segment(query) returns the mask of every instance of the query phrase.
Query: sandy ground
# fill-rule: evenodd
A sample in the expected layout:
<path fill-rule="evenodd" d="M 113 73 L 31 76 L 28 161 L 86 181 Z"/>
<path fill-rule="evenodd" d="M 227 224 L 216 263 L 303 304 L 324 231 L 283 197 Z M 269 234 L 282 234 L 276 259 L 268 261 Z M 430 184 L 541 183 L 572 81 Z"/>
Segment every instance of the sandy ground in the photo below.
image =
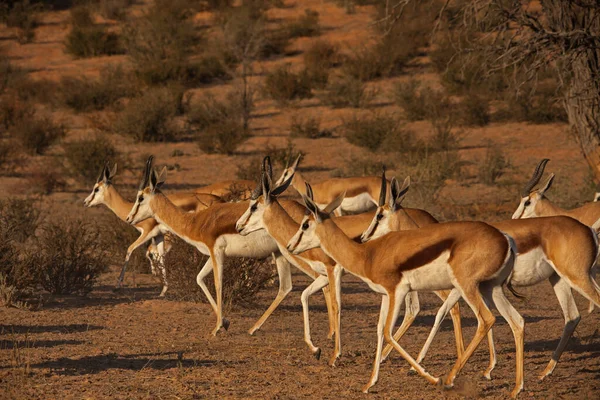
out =
<path fill-rule="evenodd" d="M 210 336 L 215 320 L 209 305 L 157 299 L 158 288 L 148 275 L 138 275 L 138 288 L 129 288 L 118 294 L 112 291 L 115 273 L 104 276 L 100 286 L 85 299 L 75 297 L 59 298 L 39 312 L 0 308 L 0 398 L 141 398 L 164 399 L 191 398 L 411 398 L 428 399 L 451 398 L 507 398 L 514 384 L 514 342 L 508 325 L 499 317 L 496 332 L 498 364 L 489 382 L 480 375 L 487 365 L 487 345 L 480 346 L 457 380 L 455 390 L 441 391 L 418 376 L 407 375 L 408 365 L 396 353 L 382 365 L 380 380 L 368 396 L 359 391 L 369 376 L 375 349 L 375 335 L 379 298 L 363 283 L 348 275 L 343 278 L 342 344 L 344 353 L 335 368 L 328 367 L 327 362 L 333 343 L 327 340 L 327 317 L 322 295 L 313 296 L 311 307 L 311 327 L 315 344 L 323 348 L 323 358 L 316 360 L 303 342 L 300 293 L 309 280 L 297 273 L 294 277 L 295 289 L 253 337 L 246 332 L 276 295 L 275 287 L 261 292 L 254 305 L 229 312 L 230 328 L 215 337 Z M 511 300 L 525 318 L 525 389 L 520 398 L 559 399 L 565 398 L 594 399 L 600 394 L 600 313 L 585 315 L 553 375 L 542 383 L 537 380 L 557 344 L 563 325 L 562 316 L 550 285 L 544 283 L 521 291 L 529 297 L 526 301 Z M 451 323 L 447 319 L 423 364 L 433 375 L 445 375 L 456 359 Z M 440 302 L 433 294 L 421 294 L 422 313 L 401 343 L 411 354 L 416 355 L 428 332 Z M 475 330 L 475 318 L 463 308 L 465 337 L 469 341 Z M 578 295 L 578 307 L 586 313 L 587 303 Z"/>

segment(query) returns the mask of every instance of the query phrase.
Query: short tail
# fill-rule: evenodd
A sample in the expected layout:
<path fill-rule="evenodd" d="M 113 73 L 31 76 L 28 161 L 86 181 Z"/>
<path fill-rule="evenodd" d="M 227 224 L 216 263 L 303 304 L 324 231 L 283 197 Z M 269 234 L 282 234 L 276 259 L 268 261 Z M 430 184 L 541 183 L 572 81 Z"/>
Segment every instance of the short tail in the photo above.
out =
<path fill-rule="evenodd" d="M 514 262 L 516 261 L 516 257 L 518 253 L 518 250 L 513 238 L 505 234 L 505 238 L 506 237 L 509 244 L 509 252 L 506 263 L 510 261 L 509 257 L 512 257 L 513 268 L 511 268 L 511 271 L 507 278 L 505 282 L 507 288 L 517 299 L 522 300 L 528 299 L 525 295 L 523 295 L 516 291 L 512 285 L 512 278 L 514 270 Z"/>

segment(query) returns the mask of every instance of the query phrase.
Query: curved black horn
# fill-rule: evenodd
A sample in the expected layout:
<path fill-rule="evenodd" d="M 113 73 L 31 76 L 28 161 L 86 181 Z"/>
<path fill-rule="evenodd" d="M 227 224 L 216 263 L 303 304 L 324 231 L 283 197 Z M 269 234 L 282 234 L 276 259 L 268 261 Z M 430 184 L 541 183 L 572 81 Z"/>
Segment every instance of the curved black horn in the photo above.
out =
<path fill-rule="evenodd" d="M 380 192 L 379 201 L 379 206 L 383 206 L 385 203 L 387 187 L 386 170 L 385 164 L 382 168 L 381 188 Z"/>
<path fill-rule="evenodd" d="M 154 156 L 150 155 L 146 163 L 141 183 L 139 187 L 140 192 L 141 191 L 143 190 L 148 186 L 149 182 L 150 174 L 152 169 L 152 165 Z"/>
<path fill-rule="evenodd" d="M 540 161 L 537 166 L 530 181 L 526 184 L 522 192 L 522 196 L 525 197 L 529 195 L 531 191 L 539 182 L 544 172 L 546 165 L 550 160 L 546 158 Z"/>

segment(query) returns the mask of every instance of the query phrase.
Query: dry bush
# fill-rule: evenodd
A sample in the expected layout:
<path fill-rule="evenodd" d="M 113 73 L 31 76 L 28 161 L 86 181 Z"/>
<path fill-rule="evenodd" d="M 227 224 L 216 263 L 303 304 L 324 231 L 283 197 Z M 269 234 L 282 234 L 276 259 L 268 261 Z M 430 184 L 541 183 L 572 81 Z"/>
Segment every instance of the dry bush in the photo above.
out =
<path fill-rule="evenodd" d="M 474 93 L 470 92 L 461 100 L 459 111 L 460 120 L 463 125 L 474 126 L 483 126 L 488 125 L 491 119 L 490 114 L 490 106 L 487 99 Z"/>
<path fill-rule="evenodd" d="M 0 21 L 5 23 L 9 27 L 19 28 L 17 36 L 19 43 L 29 43 L 35 38 L 35 29 L 38 25 L 37 16 L 38 13 L 43 10 L 43 5 L 37 1 L 33 3 L 29 0 L 23 0 L 21 1 L 11 1 L 4 4 L 0 5 Z"/>
<path fill-rule="evenodd" d="M 72 28 L 65 40 L 65 45 L 66 51 L 76 57 L 81 58 L 94 57 L 102 55 L 108 55 L 121 54 L 123 51 L 118 34 L 112 32 L 108 32 L 104 26 L 94 24 L 89 8 L 84 6 L 80 6 L 71 9 L 71 20 Z"/>
<path fill-rule="evenodd" d="M 3 227 L 10 228 L 10 238 L 16 242 L 23 243 L 29 238 L 34 235 L 41 221 L 41 212 L 38 207 L 38 199 L 33 197 L 25 198 L 10 197 L 6 199 L 0 200 L 0 223 Z"/>
<path fill-rule="evenodd" d="M 310 47 L 306 51 L 303 56 L 305 70 L 311 81 L 313 86 L 320 89 L 326 87 L 329 76 L 329 70 L 339 63 L 338 47 L 327 42 L 321 40 L 316 42 Z"/>
<path fill-rule="evenodd" d="M 507 120 L 526 121 L 538 124 L 542 124 L 556 122 L 568 122 L 567 112 L 559 98 L 558 88 L 555 83 L 549 82 L 545 82 L 534 87 L 533 84 L 524 86 L 517 96 L 510 93 L 506 101 L 507 106 L 505 110 L 501 110 L 495 115 L 495 119 L 500 120 Z"/>
<path fill-rule="evenodd" d="M 320 99 L 325 104 L 337 108 L 347 107 L 362 108 L 366 107 L 375 96 L 375 92 L 366 88 L 364 83 L 360 80 L 348 75 L 335 78 L 327 83 L 325 92 L 320 95 Z"/>
<path fill-rule="evenodd" d="M 478 169 L 478 177 L 480 181 L 488 185 L 494 185 L 499 178 L 503 175 L 510 166 L 510 162 L 502 150 L 500 146 L 490 141 L 487 146 L 486 154 Z"/>
<path fill-rule="evenodd" d="M 99 0 L 98 4 L 98 8 L 99 12 L 104 18 L 109 19 L 118 19 L 120 20 L 125 18 L 127 14 L 127 8 L 135 3 L 135 0 Z"/>
<path fill-rule="evenodd" d="M 288 34 L 290 38 L 306 37 L 319 36 L 321 29 L 319 23 L 319 13 L 315 11 L 310 9 L 306 9 L 304 14 L 296 19 L 292 22 L 287 25 Z"/>
<path fill-rule="evenodd" d="M 132 75 L 126 72 L 121 66 L 104 68 L 100 73 L 99 79 L 91 79 L 88 77 L 63 77 L 61 81 L 60 91 L 63 102 L 68 106 L 79 112 L 97 110 L 101 110 L 112 105 L 122 98 L 131 96 L 136 93 L 135 83 L 132 79 Z"/>
<path fill-rule="evenodd" d="M 320 128 L 321 121 L 320 118 L 314 117 L 302 118 L 296 115 L 291 118 L 290 129 L 290 137 L 300 137 L 313 139 L 324 138 L 332 137 L 333 133 L 331 130 L 323 129 Z"/>
<path fill-rule="evenodd" d="M 29 186 L 29 192 L 44 195 L 48 195 L 58 191 L 64 191 L 67 186 L 66 182 L 64 179 L 63 166 L 56 162 L 52 162 L 35 168 L 27 179 Z"/>
<path fill-rule="evenodd" d="M 242 180 L 253 180 L 259 183 L 260 177 L 260 166 L 262 162 L 262 157 L 256 156 L 251 158 L 244 162 L 238 163 L 236 171 L 236 178 Z"/>
<path fill-rule="evenodd" d="M 272 71 L 267 73 L 264 83 L 263 91 L 266 95 L 274 100 L 281 105 L 287 105 L 292 100 L 310 98 L 312 95 L 312 89 L 307 72 L 293 73 L 289 64 L 277 67 Z"/>
<path fill-rule="evenodd" d="M 356 114 L 351 119 L 344 121 L 343 127 L 345 138 L 351 143 L 358 146 L 366 148 L 373 152 L 378 150 L 384 142 L 388 136 L 393 135 L 395 130 L 398 129 L 399 123 L 397 119 L 393 115 L 374 113 L 359 118 Z"/>
<path fill-rule="evenodd" d="M 441 151 L 454 150 L 458 148 L 462 139 L 461 133 L 454 130 L 454 121 L 449 117 L 432 120 L 433 128 L 433 135 L 430 139 L 429 146 L 433 151 Z"/>
<path fill-rule="evenodd" d="M 244 109 L 244 104 L 251 107 L 251 104 L 243 103 L 241 94 L 232 90 L 224 100 L 219 100 L 210 94 L 204 96 L 198 101 L 191 105 L 188 115 L 188 123 L 196 130 L 197 144 L 205 153 L 218 153 L 233 154 L 237 148 L 249 135 L 248 131 L 244 128 L 244 113 L 249 111 Z"/>
<path fill-rule="evenodd" d="M 393 96 L 396 104 L 403 108 L 407 119 L 413 121 L 427 119 L 433 120 L 448 116 L 451 112 L 451 106 L 450 99 L 442 92 L 427 86 L 422 87 L 418 81 L 412 79 L 406 82 L 399 82 L 394 85 Z"/>
<path fill-rule="evenodd" d="M 331 177 L 346 177 L 369 176 L 376 176 L 381 174 L 383 164 L 384 165 L 389 168 L 394 168 L 392 160 L 388 159 L 383 161 L 372 157 L 359 157 L 353 156 L 345 163 L 345 167 L 336 169 L 331 172 Z"/>
<path fill-rule="evenodd" d="M 64 149 L 64 157 L 68 164 L 71 173 L 83 184 L 91 184 L 97 177 L 99 168 L 107 162 L 115 163 L 120 160 L 120 153 L 110 141 L 105 136 L 96 136 L 96 137 L 67 143 L 63 145 Z"/>
<path fill-rule="evenodd" d="M 63 125 L 54 122 L 50 116 L 46 115 L 39 115 L 39 113 L 32 110 L 28 110 L 17 119 L 9 129 L 10 136 L 18 141 L 25 150 L 33 154 L 43 154 L 49 147 L 57 142 L 64 136 L 66 131 Z"/>
<path fill-rule="evenodd" d="M 271 285 L 276 275 L 275 269 L 270 260 L 257 260 L 245 258 L 226 258 L 224 263 L 223 284 L 223 303 L 226 309 L 231 309 L 234 305 L 242 307 L 252 305 L 257 293 L 262 289 Z M 199 253 L 196 249 L 180 240 L 177 240 L 165 258 L 169 283 L 169 291 L 167 296 L 180 300 L 208 302 L 196 282 L 196 276 L 208 258 Z M 214 279 L 209 275 L 205 280 L 210 291 L 214 294 Z"/>
<path fill-rule="evenodd" d="M 13 150 L 13 144 L 9 141 L 0 139 L 0 167 L 3 171 L 7 171 L 6 165 L 12 160 Z M 1 121 L 1 117 L 0 115 L 0 119 Z"/>
<path fill-rule="evenodd" d="M 272 162 L 275 168 L 284 168 L 286 164 L 293 160 L 297 156 L 299 152 L 296 148 L 292 140 L 288 139 L 285 147 L 280 147 L 272 145 L 268 143 L 265 148 L 265 153 L 270 156 Z M 262 164 L 256 162 L 255 167 L 258 170 L 257 166 Z"/>
<path fill-rule="evenodd" d="M 171 81 L 178 81 L 188 84 L 193 83 L 194 69 L 189 61 L 189 57 L 201 40 L 190 18 L 192 14 L 194 4 L 181 0 L 156 0 L 145 14 L 128 22 L 123 31 L 123 38 L 126 51 L 133 63 L 135 72 L 140 79 L 149 84 L 159 84 Z"/>
<path fill-rule="evenodd" d="M 41 79 L 35 80 L 30 79 L 26 71 L 13 65 L 8 57 L 0 55 L 0 94 L 5 93 L 0 100 L 0 107 L 6 107 L 8 101 L 14 101 L 14 99 L 18 99 L 22 101 L 27 101 L 45 103 L 53 103 L 56 95 L 56 84 L 48 80 Z"/>
<path fill-rule="evenodd" d="M 99 275 L 106 270 L 106 250 L 102 245 L 97 230 L 82 221 L 65 222 L 59 223 L 48 223 L 41 227 L 42 232 L 37 239 L 35 246 L 36 253 L 32 255 L 37 266 L 35 272 L 36 280 L 44 289 L 52 294 L 76 294 L 85 295 L 91 291 Z"/>
<path fill-rule="evenodd" d="M 181 97 L 179 93 L 168 87 L 160 87 L 156 88 L 149 88 L 139 96 L 130 100 L 124 108 L 124 110 L 117 115 L 112 125 L 112 129 L 116 132 L 128 135 L 134 138 L 134 140 L 144 142 L 161 142 L 172 140 L 177 136 L 178 130 L 174 123 L 173 118 L 181 108 Z"/>

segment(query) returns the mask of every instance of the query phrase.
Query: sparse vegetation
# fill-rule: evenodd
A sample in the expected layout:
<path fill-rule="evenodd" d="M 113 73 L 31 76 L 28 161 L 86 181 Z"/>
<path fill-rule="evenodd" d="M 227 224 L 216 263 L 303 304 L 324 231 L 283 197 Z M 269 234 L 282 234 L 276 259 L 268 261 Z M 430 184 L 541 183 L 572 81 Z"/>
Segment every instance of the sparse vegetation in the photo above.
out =
<path fill-rule="evenodd" d="M 179 130 L 174 123 L 173 118 L 177 113 L 181 106 L 181 98 L 178 94 L 169 88 L 150 88 L 139 96 L 134 98 L 129 101 L 122 112 L 117 115 L 113 124 L 112 128 L 115 132 L 132 136 L 136 141 L 149 142 L 161 142 L 172 140 L 176 137 Z"/>
<path fill-rule="evenodd" d="M 320 33 L 319 17 L 319 13 L 315 11 L 310 9 L 306 9 L 304 14 L 292 22 L 288 24 L 287 28 L 289 36 L 292 38 L 303 37 L 307 37 L 318 36 Z"/>
<path fill-rule="evenodd" d="M 125 18 L 127 14 L 127 8 L 133 4 L 134 4 L 135 0 L 100 0 L 98 4 L 98 9 L 100 13 L 104 18 L 109 19 L 117 19 L 121 20 Z"/>
<path fill-rule="evenodd" d="M 493 185 L 506 171 L 510 166 L 510 162 L 500 147 L 494 143 L 489 141 L 484 159 L 479 164 L 478 173 L 478 177 L 480 181 L 488 185 Z"/>
<path fill-rule="evenodd" d="M 66 36 L 65 47 L 67 52 L 79 58 L 94 57 L 101 55 L 108 55 L 119 54 L 123 52 L 119 37 L 116 33 L 107 31 L 105 27 L 101 25 L 94 24 L 89 8 L 85 6 L 80 6 L 71 9 L 71 21 L 72 27 L 70 33 Z"/>
<path fill-rule="evenodd" d="M 394 86 L 393 95 L 396 104 L 403 108 L 407 119 L 412 121 L 426 119 L 436 120 L 450 115 L 450 99 L 442 92 L 426 86 L 422 88 L 420 83 L 414 79 L 407 82 L 399 82 Z"/>
<path fill-rule="evenodd" d="M 54 122 L 50 116 L 46 115 L 39 115 L 39 113 L 31 109 L 26 109 L 14 122 L 9 129 L 9 134 L 18 141 L 26 151 L 35 154 L 42 154 L 52 145 L 59 141 L 65 134 L 65 128 L 62 124 Z"/>
<path fill-rule="evenodd" d="M 269 144 L 268 143 L 265 149 L 265 153 L 269 155 L 273 164 L 277 168 L 284 168 L 285 164 L 297 156 L 298 152 L 292 140 L 288 139 L 285 147 L 280 147 Z M 259 162 L 258 164 L 254 164 L 256 169 L 256 165 L 261 165 Z"/>
<path fill-rule="evenodd" d="M 310 98 L 312 95 L 311 86 L 308 74 L 304 71 L 297 73 L 292 72 L 289 65 L 283 65 L 268 73 L 265 79 L 264 88 L 265 94 L 281 105 L 287 105 L 292 100 Z"/>
<path fill-rule="evenodd" d="M 20 1 L 10 1 L 5 4 L 0 5 L 0 22 L 4 22 L 9 27 L 18 28 L 17 38 L 20 43 L 29 43 L 35 38 L 35 29 L 38 25 L 37 17 L 39 12 L 42 11 L 43 5 L 37 2 L 32 2 L 29 0 L 22 0 Z"/>
<path fill-rule="evenodd" d="M 325 88 L 328 82 L 330 69 L 338 64 L 338 47 L 321 40 L 316 42 L 304 53 L 303 57 L 306 73 L 315 88 L 321 89 Z"/>
<path fill-rule="evenodd" d="M 77 141 L 64 144 L 65 158 L 72 174 L 80 180 L 84 184 L 90 184 L 97 178 L 99 166 L 103 165 L 107 162 L 115 163 L 120 161 L 120 154 L 113 144 L 105 136 L 95 136 L 97 137 Z"/>
<path fill-rule="evenodd" d="M 239 94 L 234 91 L 229 93 L 226 99 L 221 101 L 210 95 L 205 95 L 198 101 L 191 105 L 188 115 L 188 121 L 192 127 L 196 129 L 196 134 L 198 146 L 206 153 L 219 153 L 232 154 L 243 141 L 248 137 L 248 133 L 244 126 L 244 108 L 243 99 Z"/>
<path fill-rule="evenodd" d="M 301 118 L 297 116 L 293 116 L 291 120 L 290 127 L 290 137 L 301 137 L 313 139 L 328 137 L 332 137 L 332 130 L 324 130 L 320 128 L 321 121 L 319 118 L 313 117 Z"/>
<path fill-rule="evenodd" d="M 468 93 L 462 100 L 460 104 L 460 119 L 462 124 L 470 126 L 484 126 L 490 123 L 490 119 L 489 102 L 484 98 L 474 93 Z"/>
<path fill-rule="evenodd" d="M 327 83 L 326 91 L 320 97 L 322 102 L 327 105 L 331 106 L 335 108 L 347 107 L 362 108 L 366 107 L 374 96 L 375 92 L 366 88 L 364 83 L 358 79 L 348 75 L 337 77 Z"/>

